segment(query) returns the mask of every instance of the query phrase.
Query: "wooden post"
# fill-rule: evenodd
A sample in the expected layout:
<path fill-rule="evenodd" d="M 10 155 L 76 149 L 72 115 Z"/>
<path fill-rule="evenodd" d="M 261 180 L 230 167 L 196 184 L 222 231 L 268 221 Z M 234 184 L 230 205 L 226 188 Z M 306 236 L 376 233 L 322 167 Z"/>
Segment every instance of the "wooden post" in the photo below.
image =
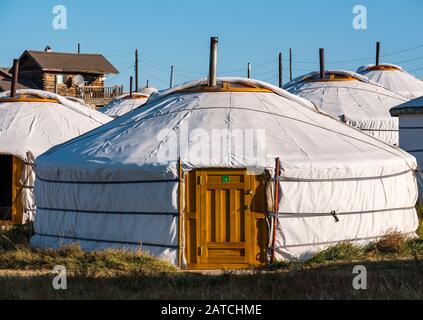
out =
<path fill-rule="evenodd" d="M 321 79 L 325 79 L 325 67 L 324 52 L 324 48 L 320 48 L 319 50 L 320 66 L 320 77 Z"/>
<path fill-rule="evenodd" d="M 247 78 L 249 78 L 250 80 L 251 76 L 251 63 L 248 63 L 247 66 Z"/>
<path fill-rule="evenodd" d="M 182 166 L 182 163 L 180 158 L 178 158 L 178 163 L 177 161 L 178 169 L 179 184 L 178 187 L 179 195 L 178 200 L 179 222 L 178 245 L 178 264 L 181 269 L 183 265 L 183 250 L 184 244 L 183 244 L 184 222 L 184 188 L 183 190 L 184 184 L 184 174 Z"/>
<path fill-rule="evenodd" d="M 282 53 L 279 53 L 278 60 L 278 74 L 279 84 L 279 88 L 282 88 L 283 84 L 283 73 L 282 57 Z"/>
<path fill-rule="evenodd" d="M 173 87 L 174 77 L 174 70 L 175 70 L 174 66 L 171 66 L 170 75 L 170 86 L 168 87 L 172 88 Z"/>
<path fill-rule="evenodd" d="M 376 64 L 374 65 L 379 66 L 380 62 L 380 42 L 377 42 L 376 45 Z"/>
<path fill-rule="evenodd" d="M 138 53 L 138 49 L 136 49 L 135 52 L 135 92 L 138 92 L 139 76 L 139 64 Z"/>
<path fill-rule="evenodd" d="M 57 94 L 57 76 L 55 73 L 54 78 L 54 93 Z"/>
<path fill-rule="evenodd" d="M 78 43 L 77 48 L 77 53 L 80 54 L 81 52 L 80 47 L 80 43 Z"/>
<path fill-rule="evenodd" d="M 133 93 L 133 78 L 134 77 L 130 76 L 130 88 L 129 93 L 130 91 L 130 97 L 132 97 Z"/>
<path fill-rule="evenodd" d="M 281 172 L 281 168 L 280 159 L 276 157 L 275 162 L 275 167 L 274 180 L 275 184 L 274 197 L 274 207 L 273 224 L 272 245 L 272 251 L 271 262 L 273 263 L 275 260 L 275 254 L 276 248 L 275 250 L 276 242 L 276 236 L 278 223 L 279 199 L 279 181 Z"/>
<path fill-rule="evenodd" d="M 293 79 L 292 64 L 293 59 L 292 54 L 292 48 L 290 48 L 289 51 L 289 57 L 290 55 L 289 61 L 290 77 L 290 81 L 294 80 Z"/>
<path fill-rule="evenodd" d="M 16 96 L 16 92 L 19 75 L 19 59 L 14 59 L 13 62 L 13 72 L 12 76 L 11 89 L 10 94 L 12 98 L 15 98 Z"/>

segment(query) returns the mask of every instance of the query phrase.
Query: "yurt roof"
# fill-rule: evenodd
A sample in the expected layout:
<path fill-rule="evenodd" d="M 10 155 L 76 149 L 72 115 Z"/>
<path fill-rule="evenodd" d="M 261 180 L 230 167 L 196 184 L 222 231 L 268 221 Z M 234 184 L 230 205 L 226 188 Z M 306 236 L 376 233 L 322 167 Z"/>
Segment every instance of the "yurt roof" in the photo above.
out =
<path fill-rule="evenodd" d="M 392 116 L 396 116 L 410 114 L 423 114 L 423 97 L 421 97 L 411 100 L 410 100 L 398 106 L 391 109 L 390 111 Z"/>
<path fill-rule="evenodd" d="M 385 64 L 361 66 L 357 71 L 359 73 L 365 76 L 371 80 L 381 85 L 394 92 L 403 96 L 408 99 L 412 99 L 423 96 L 423 81 L 419 80 L 413 75 L 407 72 L 399 66 L 392 64 Z"/>
<path fill-rule="evenodd" d="M 105 106 L 99 109 L 99 113 L 100 112 L 114 118 L 121 116 L 125 114 L 146 103 L 149 97 L 149 95 L 139 92 L 135 92 L 137 93 L 132 93 L 132 97 L 128 92 L 114 99 Z"/>
<path fill-rule="evenodd" d="M 84 135 L 50 150 L 38 158 L 36 167 L 38 179 L 56 181 L 76 181 L 84 183 L 116 183 L 132 181 L 153 181 L 167 179 L 174 179 L 178 176 L 176 163 L 179 156 L 185 170 L 200 168 L 273 168 L 275 158 L 280 157 L 284 175 L 293 178 L 354 178 L 395 174 L 415 168 L 415 160 L 411 155 L 383 143 L 322 113 L 310 102 L 264 82 L 239 78 L 220 78 L 221 87 L 212 89 L 206 87 L 206 79 L 195 81 L 169 89 L 154 96 L 144 108 L 140 108 Z M 227 144 L 216 157 L 197 157 L 192 150 L 204 147 L 206 151 L 215 147 L 214 141 L 196 141 L 195 134 L 203 133 L 212 138 L 215 130 L 220 130 L 223 141 L 230 141 L 234 130 L 262 132 L 264 141 L 251 141 L 247 144 L 260 153 L 256 163 L 248 155 L 235 151 Z M 172 153 L 164 160 L 159 157 L 167 153 L 167 146 L 179 145 L 180 154 Z"/>
<path fill-rule="evenodd" d="M 151 96 L 153 94 L 158 92 L 158 89 L 154 87 L 148 86 L 143 87 L 139 88 L 137 92 L 141 93 L 142 94 L 146 94 L 144 95 Z"/>
<path fill-rule="evenodd" d="M 0 153 L 14 155 L 25 160 L 28 152 L 31 152 L 32 156 L 36 157 L 53 146 L 80 135 L 110 121 L 111 118 L 91 109 L 53 93 L 37 90 L 18 90 L 15 98 L 8 97 L 11 93 L 7 92 L 0 94 Z"/>
<path fill-rule="evenodd" d="M 373 82 L 361 75 L 353 72 L 340 70 L 326 71 L 326 79 L 320 79 L 319 72 L 313 72 L 298 78 L 288 83 L 284 88 L 290 92 L 300 96 L 313 102 L 322 110 L 334 116 L 341 117 L 346 117 L 352 120 L 370 119 L 391 119 L 389 111 L 391 108 L 406 101 L 405 98 Z"/>

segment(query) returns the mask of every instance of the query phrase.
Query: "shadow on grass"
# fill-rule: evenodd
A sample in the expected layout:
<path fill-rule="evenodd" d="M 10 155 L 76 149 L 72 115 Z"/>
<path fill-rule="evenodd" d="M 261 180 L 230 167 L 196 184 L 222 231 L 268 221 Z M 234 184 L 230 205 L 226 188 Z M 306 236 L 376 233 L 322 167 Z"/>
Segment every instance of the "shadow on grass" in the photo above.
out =
<path fill-rule="evenodd" d="M 196 273 L 170 273 L 142 274 L 132 273 L 120 275 L 93 277 L 78 275 L 68 277 L 68 289 L 59 291 L 53 289 L 52 285 L 53 275 L 41 275 L 28 277 L 10 275 L 0 277 L 0 299 L 423 299 L 423 260 L 411 260 L 407 261 L 385 261 L 359 262 L 367 268 L 367 278 L 368 290 L 353 290 L 352 282 L 355 275 L 351 272 L 356 264 L 352 263 L 280 272 L 255 272 L 251 274 L 243 274 L 226 272 L 220 275 L 208 275 Z"/>

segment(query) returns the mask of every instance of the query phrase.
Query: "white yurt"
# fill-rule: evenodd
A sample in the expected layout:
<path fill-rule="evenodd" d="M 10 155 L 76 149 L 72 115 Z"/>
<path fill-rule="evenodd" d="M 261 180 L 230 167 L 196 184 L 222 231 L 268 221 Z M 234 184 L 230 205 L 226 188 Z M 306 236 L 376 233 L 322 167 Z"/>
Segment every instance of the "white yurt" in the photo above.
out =
<path fill-rule="evenodd" d="M 37 212 L 32 247 L 55 248 L 77 241 L 85 251 L 109 248 L 142 249 L 182 267 L 192 269 L 211 269 L 245 267 L 259 264 L 268 259 L 284 260 L 305 259 L 317 251 L 342 241 L 367 243 L 394 229 L 413 236 L 419 224 L 415 208 L 417 194 L 415 158 L 321 112 L 310 102 L 264 82 L 240 78 L 218 78 L 214 86 L 203 79 L 172 88 L 153 96 L 147 104 L 107 124 L 43 154 L 36 161 L 36 190 Z"/>
<path fill-rule="evenodd" d="M 360 74 L 394 92 L 408 99 L 412 99 L 423 96 L 423 81 L 418 79 L 413 75 L 407 72 L 399 66 L 392 64 L 380 64 L 378 65 L 369 65 L 360 67 L 357 71 Z"/>
<path fill-rule="evenodd" d="M 390 110 L 392 115 L 399 118 L 399 138 L 400 147 L 411 154 L 416 157 L 419 167 L 417 174 L 419 181 L 419 201 L 423 203 L 423 181 L 422 177 L 423 157 L 423 96 L 404 103 Z"/>
<path fill-rule="evenodd" d="M 308 99 L 323 111 L 347 124 L 360 129 L 391 145 L 398 145 L 398 119 L 391 116 L 389 110 L 393 107 L 406 101 L 404 97 L 394 93 L 356 73 L 347 71 L 325 71 L 325 79 L 322 79 L 319 72 L 313 72 L 295 79 L 284 86 L 288 91 L 303 98 Z"/>
<path fill-rule="evenodd" d="M 18 90 L 16 96 L 12 98 L 9 92 L 0 93 L 0 225 L 12 225 L 25 223 L 32 220 L 35 207 L 33 196 L 33 187 L 35 176 L 33 169 L 33 161 L 41 154 L 52 147 L 89 131 L 112 120 L 105 115 L 52 93 L 43 91 L 25 89 L 27 90 Z"/>
<path fill-rule="evenodd" d="M 128 93 L 118 97 L 105 106 L 99 109 L 99 111 L 113 118 L 119 117 L 145 104 L 150 96 L 151 95 L 158 92 L 158 90 L 152 87 L 143 87 L 137 92 L 132 93 Z"/>

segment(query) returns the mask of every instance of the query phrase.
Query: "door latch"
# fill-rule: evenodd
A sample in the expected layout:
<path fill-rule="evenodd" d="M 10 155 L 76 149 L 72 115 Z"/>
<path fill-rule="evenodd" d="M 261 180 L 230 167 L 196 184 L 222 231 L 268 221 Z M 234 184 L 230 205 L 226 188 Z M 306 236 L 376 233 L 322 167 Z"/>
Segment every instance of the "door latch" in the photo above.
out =
<path fill-rule="evenodd" d="M 336 213 L 337 212 L 333 210 L 331 213 L 331 214 L 334 218 L 336 223 L 339 222 L 339 219 Z"/>

